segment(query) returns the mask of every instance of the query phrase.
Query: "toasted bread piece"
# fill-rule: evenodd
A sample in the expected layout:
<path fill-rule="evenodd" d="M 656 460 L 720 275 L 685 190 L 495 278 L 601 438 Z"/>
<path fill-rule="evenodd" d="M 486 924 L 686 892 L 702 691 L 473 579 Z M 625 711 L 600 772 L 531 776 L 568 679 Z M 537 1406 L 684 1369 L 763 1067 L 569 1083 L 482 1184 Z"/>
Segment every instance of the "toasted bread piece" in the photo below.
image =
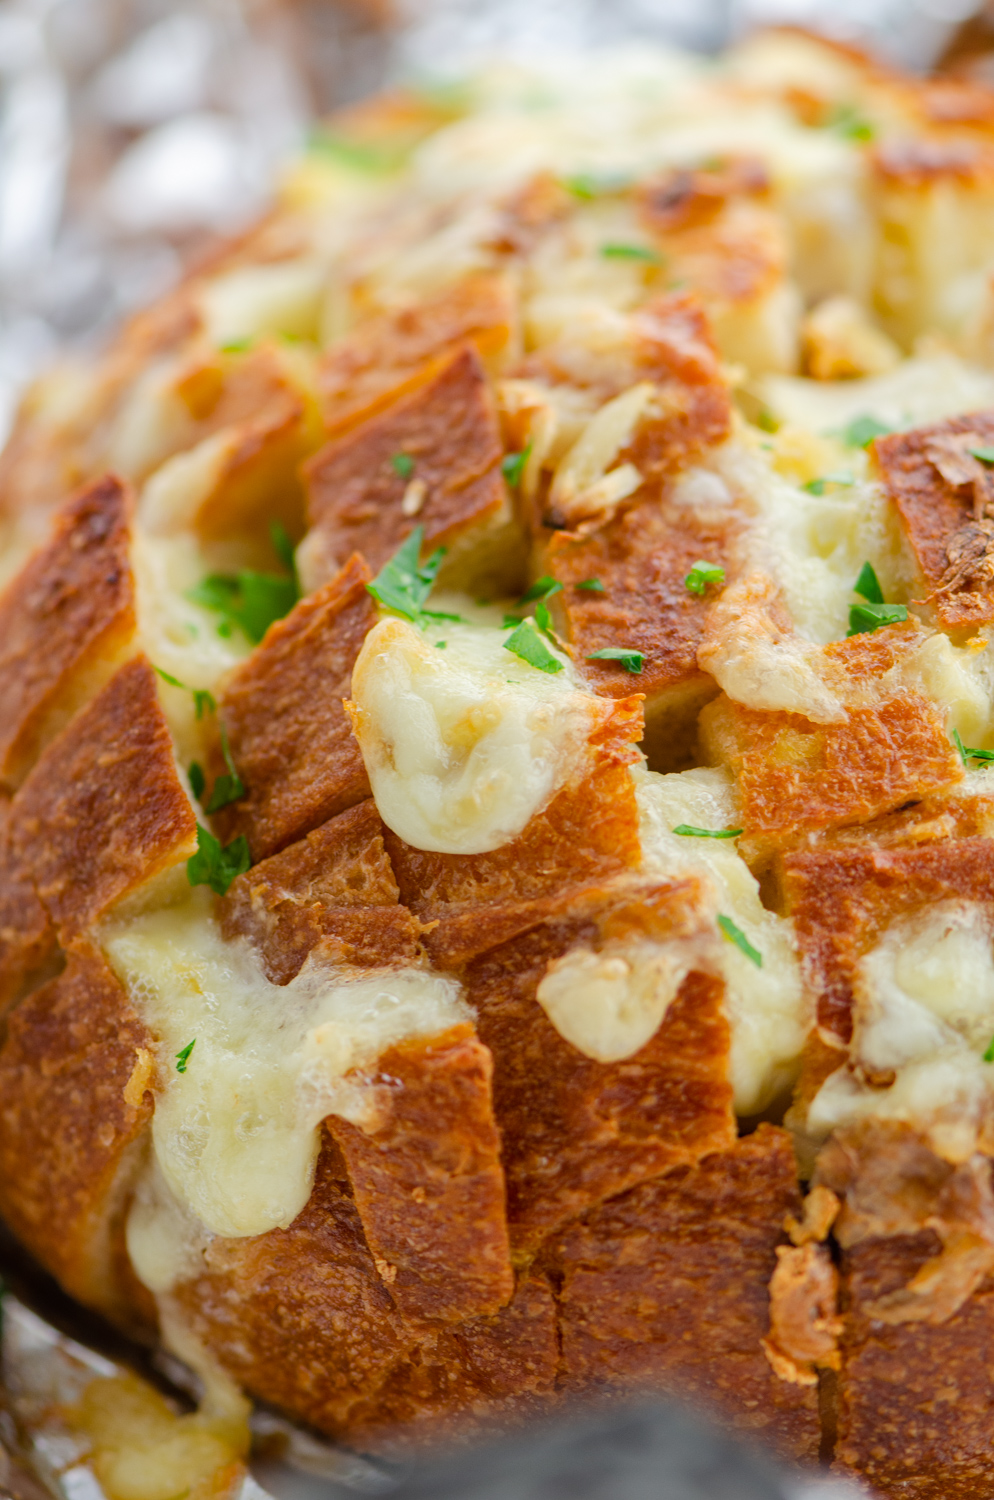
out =
<path fill-rule="evenodd" d="M 261 644 L 232 675 L 220 699 L 219 712 L 247 795 L 218 814 L 216 820 L 226 839 L 245 833 L 255 861 L 264 859 L 370 795 L 367 774 L 342 703 L 350 691 L 352 669 L 367 632 L 375 622 L 376 610 L 365 586 L 371 576 L 362 559 L 354 555 L 333 580 L 300 602 L 285 618 L 272 625 Z M 225 770 L 219 744 L 214 745 L 213 768 L 218 775 Z"/>
<path fill-rule="evenodd" d="M 371 1134 L 334 1116 L 327 1122 L 344 1156 L 356 1205 L 376 1267 L 405 1317 L 452 1322 L 498 1311 L 514 1294 L 514 1278 L 510 1262 L 499 1139 L 491 1102 L 492 1058 L 467 1023 L 428 1040 L 418 1039 L 390 1048 L 377 1061 L 375 1079 L 382 1079 L 389 1099 L 387 1119 Z"/>
<path fill-rule="evenodd" d="M 370 416 L 425 377 L 429 360 L 466 343 L 472 343 L 486 364 L 498 359 L 511 338 L 516 313 L 509 280 L 501 275 L 479 274 L 466 277 L 416 305 L 366 320 L 330 350 L 321 365 L 318 381 L 324 419 L 329 432 L 340 431 Z"/>
<path fill-rule="evenodd" d="M 137 1160 L 133 1149 L 152 1116 L 153 1045 L 123 989 L 97 950 L 85 940 L 75 940 L 67 951 L 65 972 L 20 1002 L 9 1017 L 6 1040 L 0 1052 L 0 1206 L 8 1224 L 68 1292 L 90 1305 L 121 1316 L 125 1306 L 120 1288 L 114 1283 L 111 1241 Z"/>
<path fill-rule="evenodd" d="M 454 1329 L 407 1322 L 400 1313 L 368 1250 L 338 1147 L 326 1135 L 310 1203 L 289 1228 L 246 1240 L 214 1240 L 206 1251 L 207 1273 L 177 1289 L 177 1299 L 195 1331 L 228 1371 L 252 1392 L 367 1450 L 398 1450 L 436 1440 L 455 1429 L 464 1435 L 487 1424 L 488 1408 L 498 1421 L 537 1396 L 552 1397 L 558 1354 L 553 1300 L 546 1280 L 539 1276 L 523 1278 L 511 1303 L 496 1315 L 469 1320 Z"/>
<path fill-rule="evenodd" d="M 784 1241 L 783 1219 L 800 1206 L 792 1144 L 787 1133 L 765 1123 L 752 1135 L 656 1179 L 642 1184 L 594 1209 L 554 1238 L 546 1253 L 557 1282 L 563 1345 L 563 1383 L 573 1391 L 649 1384 L 702 1403 L 792 1460 L 817 1459 L 820 1433 L 815 1387 L 789 1383 L 775 1376 L 761 1343 L 769 1328 L 768 1285 L 776 1265 L 776 1246 Z"/>
<path fill-rule="evenodd" d="M 904 846 L 888 841 L 886 824 L 880 835 L 867 828 L 861 838 L 837 839 L 813 849 L 790 852 L 783 860 L 783 889 L 798 937 L 808 982 L 818 997 L 818 1027 L 826 1041 L 846 1046 L 851 1039 L 855 981 L 858 962 L 884 931 L 900 915 L 955 897 L 986 906 L 994 916 L 994 844 L 988 836 L 947 837 Z M 917 825 L 908 822 L 904 827 L 913 831 Z"/>
<path fill-rule="evenodd" d="M 978 1156 L 956 1167 L 936 1156 L 904 1125 L 868 1122 L 832 1141 L 819 1158 L 816 1178 L 844 1201 L 835 1233 L 843 1246 L 841 1264 L 845 1327 L 838 1387 L 838 1434 L 834 1466 L 842 1472 L 859 1474 L 884 1493 L 907 1495 L 916 1500 L 972 1500 L 989 1489 L 991 1441 L 994 1436 L 994 1381 L 986 1353 L 994 1326 L 994 1200 L 989 1159 Z"/>
<path fill-rule="evenodd" d="M 220 904 L 219 917 L 225 937 L 246 936 L 258 949 L 265 972 L 273 983 L 289 983 L 315 947 L 342 964 L 373 967 L 415 962 L 420 928 L 406 907 L 399 904 L 399 890 L 383 845 L 383 825 L 371 798 L 327 821 L 302 839 L 237 878 Z"/>
<path fill-rule="evenodd" d="M 184 860 L 196 851 L 196 817 L 177 773 L 170 733 L 158 699 L 156 674 L 143 656 L 122 666 L 93 701 L 50 744 L 12 802 L 10 828 L 13 849 L 55 924 L 66 933 L 79 932 L 96 921 L 117 901 Z"/>
<path fill-rule="evenodd" d="M 45 972 L 46 965 L 55 953 L 56 936 L 53 924 L 12 846 L 10 834 L 10 805 L 0 801 L 0 1017 L 12 1002 L 18 999 L 36 976 Z"/>
<path fill-rule="evenodd" d="M 132 499 L 118 479 L 108 475 L 66 504 L 56 518 L 50 540 L 27 564 L 0 599 L 0 789 L 15 790 L 47 744 L 81 706 L 101 688 L 129 650 L 135 633 L 134 590 L 129 554 Z"/>
<path fill-rule="evenodd" d="M 694 882 L 656 885 L 621 881 L 564 897 L 557 912 L 536 912 L 530 929 L 479 956 L 463 973 L 468 996 L 477 1011 L 479 1035 L 494 1055 L 494 1105 L 502 1137 L 512 1245 L 517 1253 L 533 1253 L 546 1235 L 593 1205 L 675 1165 L 727 1146 L 735 1138 L 730 1088 L 727 1078 L 728 1031 L 721 980 L 693 972 L 685 979 L 654 1036 L 631 1057 L 605 1064 L 585 1055 L 561 1036 L 537 1001 L 538 988 L 551 963 L 579 947 L 597 950 L 605 943 L 629 936 L 664 942 L 694 930 L 699 892 Z"/>
<path fill-rule="evenodd" d="M 962 629 L 994 620 L 994 479 L 989 468 L 970 451 L 989 447 L 994 439 L 994 412 L 981 412 L 877 439 L 873 446 L 874 458 L 885 489 L 899 515 L 922 579 L 923 591 L 945 629 Z"/>
<path fill-rule="evenodd" d="M 722 695 L 703 710 L 700 728 L 704 747 L 713 761 L 730 766 L 737 778 L 749 851 L 761 860 L 771 846 L 789 844 L 816 830 L 864 822 L 963 779 L 962 764 L 945 730 L 944 717 L 932 701 L 913 688 L 887 684 L 886 675 L 918 639 L 914 627 L 891 626 L 827 645 L 823 650 L 827 670 L 852 698 L 842 723 L 816 723 L 796 713 L 751 709 Z"/>
<path fill-rule="evenodd" d="M 654 500 L 645 500 L 585 536 L 556 532 L 545 551 L 544 567 L 564 588 L 552 601 L 585 680 L 596 693 L 621 698 L 636 688 L 645 694 L 645 749 L 653 769 L 678 770 L 689 758 L 697 713 L 716 690 L 713 680 L 696 663 L 709 601 L 687 589 L 684 578 L 699 560 L 727 567 L 732 527 L 709 522 L 685 510 L 678 513 Z M 589 659 L 591 653 L 607 648 L 626 648 L 642 654 L 641 670 L 633 674 L 619 661 Z M 576 586 L 593 579 L 603 584 L 603 593 Z"/>
<path fill-rule="evenodd" d="M 561 893 L 636 867 L 641 858 L 637 804 L 629 767 L 637 759 L 632 743 L 641 726 L 640 701 L 631 697 L 621 701 L 592 738 L 593 763 L 558 792 L 543 811 L 533 816 L 520 836 L 490 853 L 471 855 L 446 854 L 416 849 L 385 829 L 384 838 L 403 899 L 423 924 L 426 950 L 439 967 L 457 969 L 470 958 L 525 929 L 536 920 L 536 904 L 550 897 L 553 910 L 559 910 Z"/>
<path fill-rule="evenodd" d="M 500 466 L 502 448 L 496 410 L 478 354 L 466 346 L 445 360 L 433 377 L 366 422 L 328 444 L 305 467 L 308 519 L 321 538 L 309 537 L 308 548 L 321 546 L 322 556 L 340 566 L 354 551 L 362 554 L 374 572 L 378 572 L 417 523 L 425 528 L 425 547 L 468 548 L 474 535 L 510 521 L 510 505 Z"/>

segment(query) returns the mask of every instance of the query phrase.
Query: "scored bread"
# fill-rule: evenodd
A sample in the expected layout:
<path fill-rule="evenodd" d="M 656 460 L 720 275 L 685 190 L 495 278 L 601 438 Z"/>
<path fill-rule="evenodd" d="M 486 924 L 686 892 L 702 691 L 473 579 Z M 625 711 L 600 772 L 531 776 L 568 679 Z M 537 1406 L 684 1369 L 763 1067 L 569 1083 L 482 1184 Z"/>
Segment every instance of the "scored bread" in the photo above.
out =
<path fill-rule="evenodd" d="M 459 90 L 373 99 L 322 128 L 270 216 L 132 324 L 94 365 L 56 369 L 28 394 L 0 468 L 0 1213 L 72 1295 L 182 1355 L 217 1391 L 225 1380 L 359 1450 L 387 1455 L 505 1427 L 574 1398 L 654 1386 L 697 1401 L 793 1462 L 829 1461 L 888 1495 L 930 1500 L 994 1496 L 994 1377 L 987 1354 L 994 1297 L 994 783 L 994 384 L 994 93 L 969 82 L 909 79 L 801 32 L 767 32 L 712 63 L 649 48 L 482 75 Z"/>

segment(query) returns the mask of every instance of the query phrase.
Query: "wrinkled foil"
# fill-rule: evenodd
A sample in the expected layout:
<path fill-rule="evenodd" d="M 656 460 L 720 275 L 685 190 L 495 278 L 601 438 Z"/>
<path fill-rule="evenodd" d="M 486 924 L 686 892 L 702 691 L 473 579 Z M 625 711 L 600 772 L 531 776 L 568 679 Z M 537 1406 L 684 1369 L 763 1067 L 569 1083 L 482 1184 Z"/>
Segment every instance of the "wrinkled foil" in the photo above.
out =
<path fill-rule="evenodd" d="M 980 7 L 976 0 L 780 0 L 517 0 L 285 0 L 0 0 L 0 445 L 4 441 L 23 389 L 63 352 L 97 348 L 124 316 L 167 290 L 212 241 L 246 226 L 267 204 L 283 167 L 301 147 L 316 116 L 391 83 L 442 81 L 501 56 L 540 63 L 551 56 L 641 38 L 712 52 L 756 24 L 794 22 L 870 46 L 886 59 L 920 70 L 932 65 L 957 25 Z M 95 1375 L 115 1370 L 104 1355 L 56 1330 L 36 1299 L 31 1308 L 7 1295 L 1 1355 L 6 1390 L 0 1389 L 0 1499 L 104 1500 L 70 1433 L 44 1415 Z M 393 1483 L 375 1468 L 260 1412 L 256 1424 L 260 1439 L 282 1438 L 286 1456 L 247 1480 L 240 1500 L 388 1492 Z M 857 1493 L 847 1486 L 816 1480 L 793 1486 L 791 1500 L 843 1500 Z"/>

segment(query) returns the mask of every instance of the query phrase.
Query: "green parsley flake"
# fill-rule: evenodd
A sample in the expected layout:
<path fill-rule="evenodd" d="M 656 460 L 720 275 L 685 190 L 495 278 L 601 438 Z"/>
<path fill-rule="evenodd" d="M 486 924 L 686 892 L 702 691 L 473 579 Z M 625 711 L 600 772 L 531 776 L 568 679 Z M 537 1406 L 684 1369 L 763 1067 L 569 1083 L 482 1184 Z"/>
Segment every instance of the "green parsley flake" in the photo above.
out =
<path fill-rule="evenodd" d="M 522 623 L 523 617 L 519 615 L 508 613 L 503 614 L 502 629 L 514 629 Z"/>
<path fill-rule="evenodd" d="M 244 352 L 250 349 L 254 342 L 254 336 L 244 336 L 242 337 L 234 338 L 223 343 L 219 347 L 220 352 L 226 354 L 232 354 Z"/>
<path fill-rule="evenodd" d="M 760 430 L 771 433 L 777 432 L 780 424 L 770 411 L 766 409 L 762 409 L 756 418 L 755 424 Z"/>
<path fill-rule="evenodd" d="M 195 709 L 195 716 L 197 720 L 201 719 L 205 711 L 212 713 L 216 711 L 216 702 L 211 692 L 205 689 L 197 689 L 191 688 L 171 674 L 158 667 L 154 667 L 155 672 L 165 681 L 169 684 L 184 691 L 190 692 L 193 696 Z"/>
<path fill-rule="evenodd" d="M 988 1063 L 994 1062 L 994 1038 L 993 1038 L 983 1054 L 983 1060 Z"/>
<path fill-rule="evenodd" d="M 854 591 L 862 596 L 866 603 L 852 605 L 849 614 L 849 637 L 863 633 L 870 633 L 883 626 L 908 620 L 908 610 L 904 605 L 884 604 L 882 587 L 870 562 L 865 562 L 854 586 Z"/>
<path fill-rule="evenodd" d="M 520 484 L 523 473 L 531 454 L 533 444 L 529 442 L 523 450 L 506 454 L 501 462 L 502 472 L 508 484 L 513 488 L 517 488 Z"/>
<path fill-rule="evenodd" d="M 867 601 L 874 604 L 884 604 L 884 596 L 879 580 L 872 565 L 867 560 L 863 565 L 859 575 L 853 587 L 854 591 Z"/>
<path fill-rule="evenodd" d="M 218 629 L 219 634 L 230 635 L 232 625 L 237 625 L 254 644 L 260 642 L 271 624 L 287 615 L 298 601 L 299 590 L 296 578 L 242 569 L 237 575 L 211 574 L 185 595 L 193 602 L 221 614 L 224 618 Z"/>
<path fill-rule="evenodd" d="M 744 831 L 740 828 L 736 829 L 709 830 L 685 824 L 679 824 L 673 830 L 674 834 L 685 837 L 699 837 L 719 839 L 737 838 Z"/>
<path fill-rule="evenodd" d="M 296 565 L 294 545 L 284 527 L 279 522 L 272 522 L 270 526 L 270 534 L 272 545 L 277 556 L 289 574 L 296 577 Z"/>
<path fill-rule="evenodd" d="M 840 434 L 842 441 L 851 448 L 867 448 L 875 438 L 889 434 L 893 429 L 870 414 L 863 414 L 851 420 Z"/>
<path fill-rule="evenodd" d="M 719 914 L 717 918 L 718 925 L 724 937 L 740 949 L 757 967 L 761 968 L 763 962 L 761 953 L 752 945 L 744 933 L 735 923 L 732 919 L 724 915 Z"/>
<path fill-rule="evenodd" d="M 323 126 L 317 126 L 310 135 L 307 148 L 310 154 L 326 158 L 338 165 L 359 173 L 376 175 L 395 172 L 404 165 L 408 154 L 405 149 L 394 146 L 355 141 L 333 133 Z"/>
<path fill-rule="evenodd" d="M 606 593 L 606 587 L 600 579 L 596 578 L 591 578 L 575 583 L 575 589 L 595 593 Z"/>
<path fill-rule="evenodd" d="M 725 579 L 725 571 L 722 566 L 699 560 L 694 565 L 684 579 L 686 590 L 703 597 L 709 584 L 723 584 Z"/>
<path fill-rule="evenodd" d="M 609 647 L 587 654 L 586 660 L 602 660 L 615 661 L 622 665 L 629 672 L 635 674 L 641 673 L 644 661 L 644 653 L 631 648 L 615 647 Z"/>
<path fill-rule="evenodd" d="M 406 480 L 410 478 L 414 472 L 415 466 L 415 459 L 410 455 L 402 451 L 393 455 L 390 460 L 391 466 L 397 475 Z"/>
<path fill-rule="evenodd" d="M 965 768 L 970 759 L 977 760 L 983 763 L 989 763 L 994 762 L 994 751 L 964 746 L 958 730 L 953 729 L 952 738 Z"/>
<path fill-rule="evenodd" d="M 825 493 L 826 486 L 832 485 L 841 486 L 851 486 L 855 483 L 852 475 L 831 473 L 807 482 L 803 485 L 803 489 L 809 493 L 820 496 Z"/>
<path fill-rule="evenodd" d="M 206 784 L 205 772 L 199 762 L 195 761 L 189 765 L 188 776 L 192 792 L 197 801 L 202 801 L 203 794 Z"/>
<path fill-rule="evenodd" d="M 876 128 L 857 108 L 850 104 L 838 105 L 825 122 L 826 128 L 832 130 L 846 139 L 864 142 L 873 141 L 876 136 Z"/>
<path fill-rule="evenodd" d="M 569 192 L 581 200 L 590 201 L 602 196 L 624 192 L 631 185 L 631 179 L 620 174 L 609 174 L 581 173 L 563 179 L 563 183 Z"/>
<path fill-rule="evenodd" d="M 518 601 L 518 605 L 522 606 L 537 600 L 546 600 L 563 590 L 563 584 L 547 575 L 540 578 L 528 588 Z"/>
<path fill-rule="evenodd" d="M 635 244 L 617 243 L 609 243 L 601 246 L 600 252 L 603 257 L 613 259 L 621 259 L 645 262 L 654 265 L 661 265 L 665 264 L 665 258 L 652 248 Z"/>
<path fill-rule="evenodd" d="M 175 1055 L 176 1063 L 176 1071 L 182 1074 L 187 1071 L 187 1067 L 195 1045 L 196 1039 L 193 1039 L 182 1049 Z"/>
<path fill-rule="evenodd" d="M 414 623 L 418 622 L 423 612 L 423 606 L 431 591 L 445 552 L 444 548 L 437 549 L 423 565 L 418 564 L 424 537 L 424 527 L 418 524 L 372 582 L 366 585 L 367 590 L 383 608 Z"/>
<path fill-rule="evenodd" d="M 994 465 L 994 447 L 986 446 L 971 448 L 969 451 L 973 456 L 986 465 Z"/>
<path fill-rule="evenodd" d="M 539 628 L 546 634 L 552 636 L 553 634 L 553 623 L 551 614 L 547 606 L 544 602 L 540 601 L 536 604 L 535 613 L 535 621 Z"/>
<path fill-rule="evenodd" d="M 245 835 L 240 835 L 224 848 L 214 835 L 198 824 L 197 834 L 198 851 L 187 860 L 187 876 L 190 886 L 207 885 L 216 895 L 223 896 L 237 876 L 247 872 L 251 864 L 249 845 Z"/>
<path fill-rule="evenodd" d="M 549 674 L 554 674 L 563 670 L 563 663 L 553 655 L 531 620 L 523 620 L 504 643 L 504 647 L 533 667 Z"/>
<path fill-rule="evenodd" d="M 435 641 L 435 649 L 444 649 L 447 647 L 447 643 L 445 640 Z"/>
<path fill-rule="evenodd" d="M 220 729 L 221 746 L 228 772 L 217 777 L 206 809 L 208 813 L 214 813 L 245 795 L 245 787 L 235 768 L 231 754 L 225 725 L 221 724 Z"/>

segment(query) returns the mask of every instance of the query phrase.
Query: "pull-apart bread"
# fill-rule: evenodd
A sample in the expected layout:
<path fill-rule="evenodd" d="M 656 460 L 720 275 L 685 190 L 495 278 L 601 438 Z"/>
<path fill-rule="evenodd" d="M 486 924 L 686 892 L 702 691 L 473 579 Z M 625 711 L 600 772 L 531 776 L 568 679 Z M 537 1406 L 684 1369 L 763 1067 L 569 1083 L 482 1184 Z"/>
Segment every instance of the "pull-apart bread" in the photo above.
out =
<path fill-rule="evenodd" d="M 907 80 L 835 46 L 785 31 L 755 38 L 716 63 L 641 48 L 531 72 L 503 67 L 456 90 L 375 99 L 323 127 L 270 217 L 129 326 L 99 363 L 56 371 L 29 393 L 0 466 L 0 1211 L 11 1229 L 73 1296 L 181 1354 L 216 1391 L 235 1386 L 361 1451 L 384 1455 L 499 1428 L 572 1399 L 651 1386 L 690 1397 L 793 1462 L 830 1462 L 888 1496 L 950 1500 L 994 1497 L 994 596 L 994 95 L 968 82 Z"/>

